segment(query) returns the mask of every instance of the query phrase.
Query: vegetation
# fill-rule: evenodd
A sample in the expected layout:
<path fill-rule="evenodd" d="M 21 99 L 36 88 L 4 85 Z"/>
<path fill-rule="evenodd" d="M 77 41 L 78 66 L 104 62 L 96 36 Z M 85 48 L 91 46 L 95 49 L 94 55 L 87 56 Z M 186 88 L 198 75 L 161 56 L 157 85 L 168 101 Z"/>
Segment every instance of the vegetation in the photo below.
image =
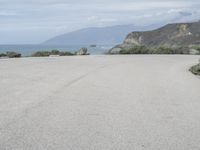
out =
<path fill-rule="evenodd" d="M 50 52 L 48 51 L 38 51 L 34 53 L 33 52 L 32 57 L 46 57 L 50 56 Z"/>
<path fill-rule="evenodd" d="M 174 54 L 174 50 L 168 47 L 157 47 L 159 48 L 155 48 L 149 51 L 152 51 L 152 54 Z"/>
<path fill-rule="evenodd" d="M 198 75 L 200 75 L 200 61 L 199 64 L 196 65 L 190 68 L 190 70 L 193 74 Z"/>
<path fill-rule="evenodd" d="M 12 52 L 8 52 L 6 53 L 7 57 L 12 58 L 17 58 L 21 57 L 21 54 L 20 53 Z"/>
<path fill-rule="evenodd" d="M 122 49 L 120 52 L 120 54 L 174 54 L 174 50 L 170 48 L 166 47 L 150 48 L 148 48 L 144 46 L 136 46 L 126 49 Z"/>
<path fill-rule="evenodd" d="M 148 54 L 149 53 L 149 49 L 147 47 L 143 46 L 136 46 L 126 49 L 122 49 L 120 52 L 120 54 Z"/>
<path fill-rule="evenodd" d="M 48 57 L 52 55 L 63 56 L 68 56 L 79 55 L 77 54 L 81 55 L 85 55 L 83 54 L 87 53 L 87 49 L 83 49 L 79 50 L 77 53 L 73 53 L 68 51 L 61 51 L 57 50 L 47 51 L 38 51 L 32 54 L 31 57 Z M 21 57 L 21 54 L 19 53 L 14 52 L 10 51 L 11 52 L 1 53 L 0 54 L 0 58 L 3 57 L 14 58 Z"/>
<path fill-rule="evenodd" d="M 163 46 L 151 48 L 147 48 L 146 46 L 133 46 L 135 47 L 127 48 L 122 48 L 119 53 L 120 54 L 188 54 L 190 53 L 189 50 L 191 48 L 187 47 L 182 47 L 172 48 Z M 199 50 L 200 52 L 200 47 Z"/>
<path fill-rule="evenodd" d="M 0 53 L 0 58 L 2 57 L 6 57 L 8 56 L 4 53 Z"/>
<path fill-rule="evenodd" d="M 49 53 L 52 55 L 60 55 L 60 51 L 58 50 L 53 50 Z"/>
<path fill-rule="evenodd" d="M 4 57 L 13 58 L 17 58 L 21 57 L 21 54 L 20 53 L 9 51 L 11 52 L 1 53 L 0 52 L 0 57 Z"/>
<path fill-rule="evenodd" d="M 200 46 L 192 46 L 192 49 L 194 49 L 198 51 L 199 51 L 200 54 Z"/>
<path fill-rule="evenodd" d="M 70 56 L 75 55 L 73 53 L 69 52 L 64 52 L 57 50 L 53 50 L 51 51 L 38 51 L 32 54 L 32 57 L 47 57 L 51 55 L 66 56 Z"/>
<path fill-rule="evenodd" d="M 70 52 L 60 52 L 59 55 L 62 56 L 73 56 L 74 54 Z"/>

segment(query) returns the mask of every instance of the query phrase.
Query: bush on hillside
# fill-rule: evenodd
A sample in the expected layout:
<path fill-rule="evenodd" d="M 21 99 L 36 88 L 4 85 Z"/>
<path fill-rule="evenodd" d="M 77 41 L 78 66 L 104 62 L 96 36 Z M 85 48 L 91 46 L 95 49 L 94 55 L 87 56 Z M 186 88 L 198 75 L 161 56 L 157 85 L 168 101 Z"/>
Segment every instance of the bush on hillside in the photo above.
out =
<path fill-rule="evenodd" d="M 130 48 L 124 49 L 123 48 L 120 52 L 120 54 L 174 54 L 174 50 L 170 48 L 166 47 L 149 48 L 148 48 L 144 46 L 135 46 Z"/>
<path fill-rule="evenodd" d="M 123 54 L 148 54 L 149 53 L 149 49 L 147 47 L 143 46 L 135 46 L 127 49 L 123 49 L 118 53 Z"/>
<path fill-rule="evenodd" d="M 168 47 L 157 47 L 159 48 L 155 48 L 151 50 L 151 53 L 154 54 L 174 54 L 174 53 L 173 49 L 172 49 Z"/>
<path fill-rule="evenodd" d="M 200 46 L 192 46 L 192 48 L 198 51 L 199 51 L 200 54 Z"/>

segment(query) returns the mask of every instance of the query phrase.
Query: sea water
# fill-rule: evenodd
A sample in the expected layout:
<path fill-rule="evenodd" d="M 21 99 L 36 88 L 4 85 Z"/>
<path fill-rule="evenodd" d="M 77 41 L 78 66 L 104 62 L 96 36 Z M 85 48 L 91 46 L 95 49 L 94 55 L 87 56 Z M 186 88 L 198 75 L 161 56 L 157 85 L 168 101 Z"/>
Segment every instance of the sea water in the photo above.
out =
<path fill-rule="evenodd" d="M 96 47 L 92 47 L 88 45 L 0 45 L 0 53 L 10 51 L 18 52 L 22 54 L 24 56 L 29 56 L 35 52 L 38 51 L 49 51 L 53 50 L 68 51 L 73 52 L 77 51 L 81 48 L 84 47 L 88 49 L 88 53 L 93 54 L 93 55 L 104 54 L 110 50 L 114 45 L 114 44 L 112 45 L 97 45 Z"/>

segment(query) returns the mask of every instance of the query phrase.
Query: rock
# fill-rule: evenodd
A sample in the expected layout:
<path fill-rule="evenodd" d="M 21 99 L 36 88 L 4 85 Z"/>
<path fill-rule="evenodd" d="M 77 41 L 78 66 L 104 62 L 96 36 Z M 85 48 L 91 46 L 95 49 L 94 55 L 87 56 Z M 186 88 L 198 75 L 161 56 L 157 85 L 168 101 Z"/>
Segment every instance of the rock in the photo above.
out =
<path fill-rule="evenodd" d="M 87 51 L 89 50 L 86 48 L 82 48 L 74 54 L 79 55 L 88 55 Z"/>
<path fill-rule="evenodd" d="M 199 53 L 199 51 L 195 49 L 190 49 L 189 52 L 189 54 L 194 55 L 198 55 Z"/>
<path fill-rule="evenodd" d="M 108 52 L 111 54 L 119 54 L 122 49 L 119 47 L 115 47 L 113 48 Z"/>

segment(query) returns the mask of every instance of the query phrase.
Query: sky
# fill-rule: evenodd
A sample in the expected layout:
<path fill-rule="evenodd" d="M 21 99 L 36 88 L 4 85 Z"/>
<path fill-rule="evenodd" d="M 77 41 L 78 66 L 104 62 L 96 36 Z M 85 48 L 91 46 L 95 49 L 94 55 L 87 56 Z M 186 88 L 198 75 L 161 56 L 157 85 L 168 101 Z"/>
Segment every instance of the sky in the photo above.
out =
<path fill-rule="evenodd" d="M 117 25 L 130 24 L 138 26 L 144 26 L 148 25 L 178 22 L 187 22 L 200 20 L 200 0 L 129 0 L 0 0 L 0 44 L 37 44 L 57 35 L 88 27 L 100 27 Z"/>

